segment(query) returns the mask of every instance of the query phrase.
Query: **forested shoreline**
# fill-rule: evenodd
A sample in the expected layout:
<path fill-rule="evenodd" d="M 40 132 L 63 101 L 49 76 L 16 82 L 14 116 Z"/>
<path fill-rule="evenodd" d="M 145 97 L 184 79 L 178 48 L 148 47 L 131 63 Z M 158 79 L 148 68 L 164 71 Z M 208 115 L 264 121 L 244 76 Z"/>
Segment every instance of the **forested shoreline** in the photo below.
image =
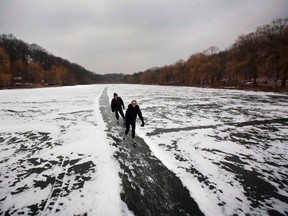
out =
<path fill-rule="evenodd" d="M 256 31 L 248 34 L 239 36 L 235 43 L 226 50 L 220 51 L 217 47 L 212 46 L 202 52 L 193 54 L 186 60 L 180 60 L 173 64 L 160 67 L 155 67 L 126 77 L 126 82 L 133 83 L 167 85 L 202 86 L 217 87 L 240 87 L 250 86 L 255 87 L 259 86 L 274 87 L 287 87 L 288 69 L 288 18 L 274 20 L 271 24 L 258 27 Z"/>
<path fill-rule="evenodd" d="M 36 44 L 30 44 L 18 39 L 12 35 L 0 34 L 0 88 L 40 87 L 43 86 L 58 86 L 84 84 L 111 83 L 145 84 L 162 85 L 175 85 L 184 86 L 238 88 L 259 88 L 264 90 L 277 91 L 281 90 L 287 91 L 288 79 L 288 18 L 283 19 L 277 19 L 266 25 L 258 27 L 256 31 L 248 34 L 240 35 L 236 41 L 227 49 L 222 51 L 216 47 L 212 46 L 202 52 L 194 53 L 186 60 L 181 59 L 173 64 L 159 67 L 155 67 L 130 75 L 126 75 L 114 73 L 102 75 L 96 74 L 75 63 L 72 63 L 67 60 L 55 56 Z"/>

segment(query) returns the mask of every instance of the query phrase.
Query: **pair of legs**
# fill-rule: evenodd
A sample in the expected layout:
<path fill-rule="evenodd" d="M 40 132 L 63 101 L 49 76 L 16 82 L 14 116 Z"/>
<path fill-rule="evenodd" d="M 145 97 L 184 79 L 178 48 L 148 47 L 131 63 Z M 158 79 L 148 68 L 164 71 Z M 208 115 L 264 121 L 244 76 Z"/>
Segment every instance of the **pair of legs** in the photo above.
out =
<path fill-rule="evenodd" d="M 119 110 L 119 111 L 115 111 L 115 116 L 117 120 L 119 120 L 119 116 L 118 112 L 119 112 L 122 118 L 124 119 L 124 114 L 122 109 Z"/>
<path fill-rule="evenodd" d="M 132 122 L 126 121 L 126 126 L 125 135 L 127 135 L 129 131 L 130 128 L 130 124 L 132 127 L 132 140 L 135 136 L 136 122 L 134 121 Z"/>

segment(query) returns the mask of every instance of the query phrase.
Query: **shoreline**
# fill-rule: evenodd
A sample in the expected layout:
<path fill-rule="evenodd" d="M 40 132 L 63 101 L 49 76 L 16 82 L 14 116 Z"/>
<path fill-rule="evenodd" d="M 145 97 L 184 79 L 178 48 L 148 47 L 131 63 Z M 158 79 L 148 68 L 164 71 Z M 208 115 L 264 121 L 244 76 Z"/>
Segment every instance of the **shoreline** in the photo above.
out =
<path fill-rule="evenodd" d="M 203 88 L 218 89 L 238 90 L 250 91 L 259 92 L 266 92 L 277 93 L 281 94 L 288 95 L 288 87 L 274 86 L 255 86 L 257 87 L 249 86 L 216 86 L 218 85 L 212 86 L 207 85 L 201 86 L 196 86 L 198 85 L 193 86 L 181 85 L 158 85 L 161 86 L 179 86 Z M 0 88 L 0 90 L 15 89 L 24 89 L 41 88 L 58 87 L 69 86 L 67 85 L 45 85 L 47 86 L 37 84 L 33 84 L 31 85 L 26 85 L 15 87 L 8 87 Z M 80 85 L 84 85 L 105 84 L 103 83 L 96 83 L 92 84 L 77 84 Z M 121 83 L 124 84 L 139 84 L 141 83 Z M 141 84 L 143 85 L 155 85 L 153 84 Z M 104 83 L 107 84 L 114 84 L 112 83 Z M 68 85 L 71 86 L 75 86 L 73 85 Z"/>

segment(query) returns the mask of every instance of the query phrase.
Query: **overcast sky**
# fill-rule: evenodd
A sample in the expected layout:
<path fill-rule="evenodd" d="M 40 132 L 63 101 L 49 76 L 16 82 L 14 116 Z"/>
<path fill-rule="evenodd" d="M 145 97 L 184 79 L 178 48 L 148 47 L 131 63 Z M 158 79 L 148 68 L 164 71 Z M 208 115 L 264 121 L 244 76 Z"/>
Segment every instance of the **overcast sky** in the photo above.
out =
<path fill-rule="evenodd" d="M 45 0 L 0 0 L 0 34 L 12 34 L 17 38 L 29 43 L 36 43 L 54 55 L 79 64 L 89 70 L 99 74 L 112 73 L 122 73 L 129 74 L 147 69 L 152 67 L 172 64 L 181 59 L 187 60 L 192 53 L 201 52 L 211 46 L 217 46 L 221 51 L 233 44 L 239 35 L 255 31 L 257 27 L 269 24 L 275 19 L 288 17 L 288 0 L 282 0 Z"/>

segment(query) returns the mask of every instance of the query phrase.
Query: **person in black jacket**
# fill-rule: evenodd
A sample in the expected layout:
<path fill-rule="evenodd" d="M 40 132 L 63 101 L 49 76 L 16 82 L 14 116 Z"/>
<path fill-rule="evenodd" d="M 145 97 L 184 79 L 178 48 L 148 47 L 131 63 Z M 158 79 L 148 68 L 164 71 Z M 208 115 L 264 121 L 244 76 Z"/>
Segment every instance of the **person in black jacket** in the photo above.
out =
<path fill-rule="evenodd" d="M 142 114 L 142 113 L 139 106 L 138 107 L 137 102 L 138 101 L 134 100 L 129 105 L 127 111 L 126 109 L 125 117 L 126 123 L 126 127 L 124 139 L 125 141 L 125 137 L 128 133 L 130 128 L 130 124 L 132 127 L 132 143 L 134 144 L 136 143 L 134 140 L 135 136 L 136 122 L 137 114 L 142 122 L 141 127 L 145 126 L 144 125 L 144 120 Z"/>
<path fill-rule="evenodd" d="M 115 112 L 115 116 L 118 122 L 119 118 L 119 116 L 118 111 L 120 114 L 124 121 L 125 120 L 124 116 L 123 109 L 125 109 L 124 103 L 121 97 L 118 97 L 117 93 L 114 93 L 114 97 L 111 101 L 111 108 L 112 112 Z"/>

